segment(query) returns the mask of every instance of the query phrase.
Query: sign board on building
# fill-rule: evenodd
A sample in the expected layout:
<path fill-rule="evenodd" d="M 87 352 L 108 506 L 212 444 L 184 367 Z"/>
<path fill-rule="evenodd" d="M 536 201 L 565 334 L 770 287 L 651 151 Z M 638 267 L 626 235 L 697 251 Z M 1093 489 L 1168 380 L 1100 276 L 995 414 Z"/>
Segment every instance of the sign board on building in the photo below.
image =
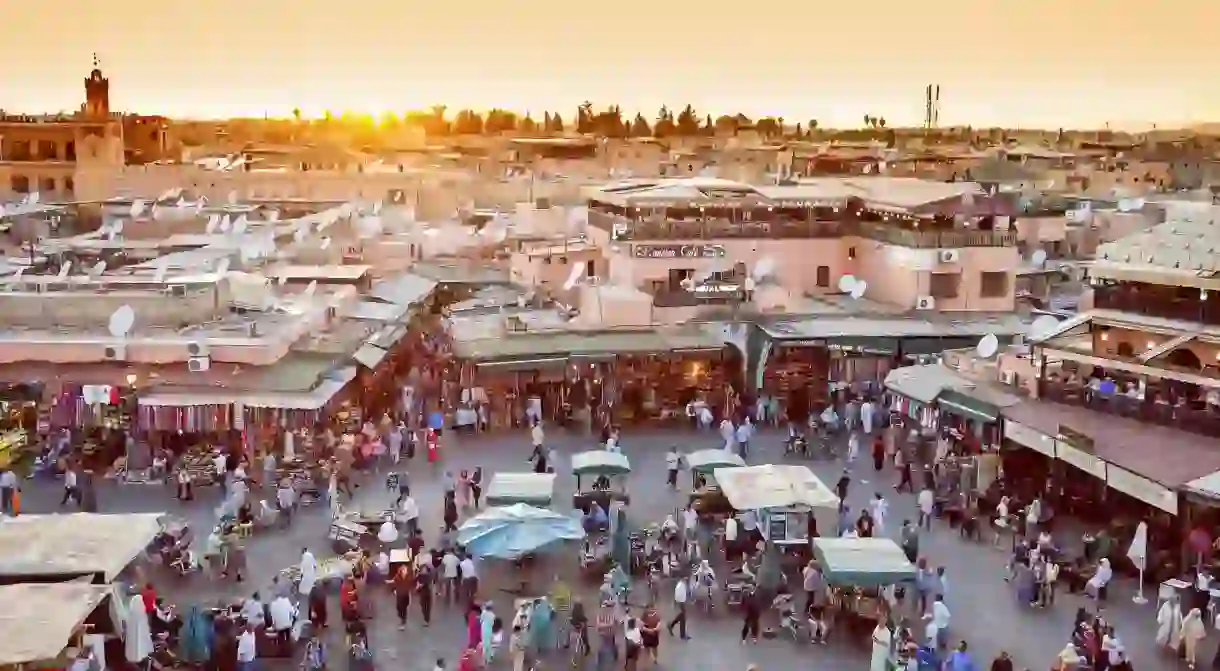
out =
<path fill-rule="evenodd" d="M 653 259 L 688 258 L 694 259 L 705 258 L 722 258 L 726 256 L 726 251 L 724 245 L 671 245 L 635 244 L 633 248 L 633 256 L 637 258 Z"/>

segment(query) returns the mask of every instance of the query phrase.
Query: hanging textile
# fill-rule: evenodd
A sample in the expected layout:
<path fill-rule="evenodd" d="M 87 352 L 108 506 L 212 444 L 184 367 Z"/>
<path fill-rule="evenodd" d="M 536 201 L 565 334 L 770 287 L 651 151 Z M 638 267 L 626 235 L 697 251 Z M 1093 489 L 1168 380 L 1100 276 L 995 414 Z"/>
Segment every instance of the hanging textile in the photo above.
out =
<path fill-rule="evenodd" d="M 295 431 L 304 428 L 312 428 L 323 420 L 324 409 L 308 410 L 245 406 L 243 412 L 243 418 L 244 426 L 254 430 L 276 428 L 281 428 Z"/>
<path fill-rule="evenodd" d="M 226 432 L 233 428 L 233 414 L 232 405 L 228 403 L 185 406 L 140 406 L 138 410 L 138 424 L 142 430 L 191 433 L 213 433 Z"/>

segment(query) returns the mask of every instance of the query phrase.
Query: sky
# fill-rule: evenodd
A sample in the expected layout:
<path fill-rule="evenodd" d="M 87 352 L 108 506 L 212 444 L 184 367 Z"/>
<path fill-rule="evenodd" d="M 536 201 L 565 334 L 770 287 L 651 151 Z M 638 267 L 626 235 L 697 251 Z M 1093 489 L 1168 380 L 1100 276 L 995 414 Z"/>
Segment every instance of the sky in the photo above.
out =
<path fill-rule="evenodd" d="M 111 82 L 112 109 L 179 117 L 286 116 L 296 107 L 311 117 L 327 111 L 398 112 L 444 103 L 451 109 L 501 107 L 524 111 L 560 110 L 567 118 L 584 99 L 655 117 L 658 107 L 692 104 L 702 115 L 743 112 L 750 116 L 783 116 L 788 123 L 816 118 L 823 127 L 858 126 L 865 113 L 885 117 L 891 127 L 922 122 L 924 86 L 941 85 L 941 125 L 1116 128 L 1148 123 L 1167 125 L 1220 120 L 1220 80 L 1209 67 L 1220 62 L 1220 43 L 1212 27 L 1220 23 L 1220 0 L 1056 0 L 771 0 L 765 3 L 620 0 L 606 3 L 403 0 L 75 0 L 64 7 L 27 0 L 8 0 L 0 17 L 0 108 L 14 113 L 78 109 L 94 51 Z"/>

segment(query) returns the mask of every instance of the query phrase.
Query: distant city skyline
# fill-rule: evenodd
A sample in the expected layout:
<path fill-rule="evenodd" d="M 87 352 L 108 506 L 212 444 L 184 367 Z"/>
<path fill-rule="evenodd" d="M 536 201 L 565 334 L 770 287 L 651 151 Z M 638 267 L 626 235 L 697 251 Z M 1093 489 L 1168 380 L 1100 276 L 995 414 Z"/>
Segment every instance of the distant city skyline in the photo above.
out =
<path fill-rule="evenodd" d="M 789 124 L 815 119 L 824 127 L 857 127 L 866 113 L 887 118 L 891 126 L 918 126 L 923 118 L 923 88 L 931 82 L 942 86 L 941 125 L 1084 128 L 1182 125 L 1220 119 L 1220 85 L 1209 69 L 1220 60 L 1220 47 L 1209 32 L 1220 17 L 1220 4 L 1189 0 L 1116 6 L 1096 0 L 1054 5 L 1048 0 L 1002 3 L 997 0 L 927 0 L 920 6 L 895 1 L 808 3 L 780 0 L 755 8 L 664 5 L 622 0 L 598 17 L 553 0 L 536 0 L 529 5 L 370 0 L 333 3 L 320 0 L 216 0 L 202 5 L 186 0 L 83 0 L 79 12 L 49 13 L 42 4 L 13 2 L 0 25 L 0 55 L 9 66 L 0 87 L 0 107 L 10 112 L 39 113 L 78 109 L 92 52 L 98 52 L 111 83 L 112 109 L 193 118 L 288 116 L 297 107 L 307 116 L 351 111 L 382 115 L 445 104 L 450 110 L 504 108 L 540 117 L 547 110 L 570 118 L 583 100 L 652 118 L 660 107 L 692 104 L 701 115 L 783 116 Z"/>

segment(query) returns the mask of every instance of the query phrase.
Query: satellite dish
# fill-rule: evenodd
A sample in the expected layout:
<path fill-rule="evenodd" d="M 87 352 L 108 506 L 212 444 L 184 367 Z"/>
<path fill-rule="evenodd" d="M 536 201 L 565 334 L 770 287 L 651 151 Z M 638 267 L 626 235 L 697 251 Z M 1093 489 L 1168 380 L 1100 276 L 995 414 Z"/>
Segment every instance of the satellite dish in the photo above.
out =
<path fill-rule="evenodd" d="M 151 208 L 151 215 L 154 220 L 159 221 L 163 220 L 169 213 L 166 208 L 162 207 L 155 203 Z"/>
<path fill-rule="evenodd" d="M 136 199 L 131 203 L 129 216 L 133 219 L 140 217 L 146 210 L 146 203 L 141 199 Z"/>
<path fill-rule="evenodd" d="M 187 209 L 190 205 L 184 197 L 179 197 L 175 204 L 176 208 L 181 209 Z"/>
<path fill-rule="evenodd" d="M 267 213 L 266 220 L 273 223 L 278 221 L 280 214 L 278 210 L 272 210 Z"/>
<path fill-rule="evenodd" d="M 279 286 L 283 286 L 286 284 L 287 280 L 287 275 L 280 275 L 277 280 L 277 285 Z"/>
<path fill-rule="evenodd" d="M 568 276 L 563 285 L 563 289 L 566 291 L 573 289 L 578 282 L 585 271 L 585 266 L 578 264 L 574 264 Z"/>
<path fill-rule="evenodd" d="M 1031 262 L 1036 266 L 1042 267 L 1047 262 L 1047 254 L 1045 250 L 1041 249 L 1037 249 L 1032 253 Z"/>
<path fill-rule="evenodd" d="M 863 297 L 867 289 L 867 282 L 863 280 L 859 280 L 853 286 L 849 293 L 853 299 L 859 299 Z"/>
<path fill-rule="evenodd" d="M 323 237 L 320 242 L 320 249 L 324 250 L 328 249 L 331 244 L 332 240 L 330 237 Z"/>
<path fill-rule="evenodd" d="M 993 334 L 990 333 L 981 338 L 976 347 L 976 352 L 979 357 L 987 359 L 993 357 L 998 352 L 999 346 L 998 338 Z"/>
<path fill-rule="evenodd" d="M 124 229 L 125 225 L 125 221 L 120 219 L 115 221 L 111 224 L 111 230 L 116 234 L 121 234 Z"/>
<path fill-rule="evenodd" d="M 844 293 L 851 293 L 858 281 L 853 275 L 843 275 L 838 282 L 838 289 Z"/>
<path fill-rule="evenodd" d="M 302 242 L 307 238 L 307 233 L 305 229 L 299 228 L 294 231 L 293 236 L 294 241 L 298 243 Z"/>
<path fill-rule="evenodd" d="M 383 202 L 380 198 L 373 203 L 371 210 L 371 213 L 375 216 L 380 214 L 382 210 L 383 206 Z"/>
<path fill-rule="evenodd" d="M 123 338 L 127 336 L 134 324 L 135 314 L 133 308 L 129 305 L 123 305 L 116 309 L 109 318 L 108 327 L 110 335 L 116 338 Z"/>
<path fill-rule="evenodd" d="M 107 265 L 105 261 L 99 261 L 90 269 L 89 274 L 93 277 L 97 277 L 101 275 L 105 272 Z"/>
<path fill-rule="evenodd" d="M 159 284 L 164 282 L 168 267 L 168 261 L 164 258 L 163 258 L 158 260 L 158 261 L 154 275 L 154 281 Z"/>
<path fill-rule="evenodd" d="M 308 298 L 312 297 L 316 291 L 318 284 L 316 280 L 310 282 L 302 293 L 302 297 Z"/>
<path fill-rule="evenodd" d="M 205 227 L 205 232 L 209 234 L 213 234 L 217 232 L 220 222 L 220 216 L 215 214 L 209 216 L 208 221 Z"/>
<path fill-rule="evenodd" d="M 67 261 L 61 266 L 57 275 L 57 278 L 61 280 L 67 278 L 70 272 L 72 267 L 72 261 Z"/>
<path fill-rule="evenodd" d="M 40 201 L 40 193 L 36 191 L 29 194 L 27 198 L 27 203 L 30 205 L 37 205 Z"/>
<path fill-rule="evenodd" d="M 220 260 L 216 269 L 216 274 L 222 277 L 227 274 L 231 264 L 231 260 L 227 257 Z"/>
<path fill-rule="evenodd" d="M 751 273 L 752 278 L 757 282 L 773 277 L 779 265 L 774 258 L 770 256 L 763 256 L 755 263 Z"/>
<path fill-rule="evenodd" d="M 695 283 L 693 277 L 687 277 L 680 281 L 680 286 L 687 291 L 693 291 L 695 287 Z"/>
<path fill-rule="evenodd" d="M 245 214 L 239 216 L 233 226 L 233 232 L 239 235 L 244 234 L 248 229 L 249 222 Z"/>
<path fill-rule="evenodd" d="M 1028 335 L 1031 339 L 1038 340 L 1042 339 L 1055 330 L 1060 323 L 1059 319 L 1052 315 L 1042 315 L 1035 319 L 1028 329 Z"/>

